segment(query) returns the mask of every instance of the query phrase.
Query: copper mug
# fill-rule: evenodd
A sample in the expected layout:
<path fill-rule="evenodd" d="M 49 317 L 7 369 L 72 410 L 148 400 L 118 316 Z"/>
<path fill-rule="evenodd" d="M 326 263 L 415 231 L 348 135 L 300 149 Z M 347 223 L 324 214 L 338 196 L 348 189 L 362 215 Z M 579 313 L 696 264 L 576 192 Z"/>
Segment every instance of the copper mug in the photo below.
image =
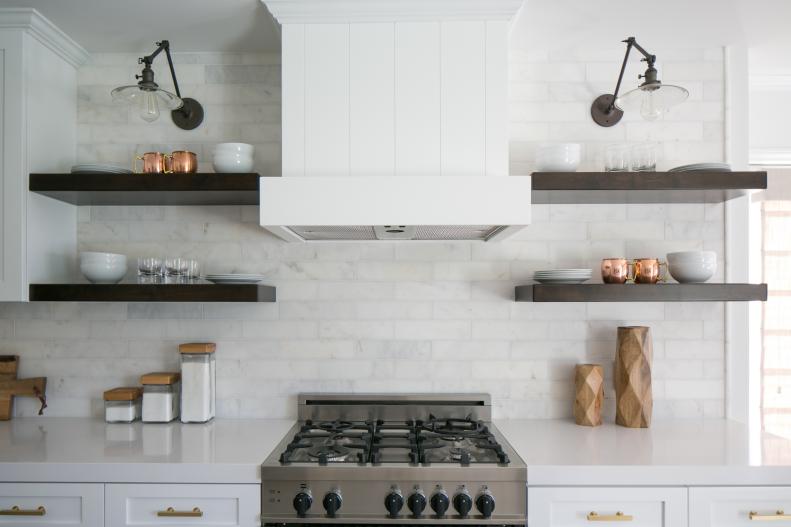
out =
<path fill-rule="evenodd" d="M 148 152 L 140 156 L 136 156 L 134 162 L 134 172 L 139 174 L 137 167 L 137 160 L 143 160 L 143 168 L 142 173 L 169 173 L 170 171 L 169 161 L 170 155 L 159 152 Z"/>
<path fill-rule="evenodd" d="M 625 258 L 608 258 L 601 261 L 601 271 L 603 282 L 607 284 L 622 284 L 632 280 L 632 271 L 634 268 L 633 263 Z"/>
<path fill-rule="evenodd" d="M 198 165 L 197 161 L 197 157 L 195 153 L 188 151 L 181 150 L 175 151 L 170 155 L 170 172 L 175 173 L 193 173 L 197 172 Z"/>
<path fill-rule="evenodd" d="M 635 283 L 652 284 L 665 280 L 667 273 L 667 264 L 656 258 L 642 258 L 633 260 L 633 279 Z M 663 266 L 665 271 L 662 272 Z"/>

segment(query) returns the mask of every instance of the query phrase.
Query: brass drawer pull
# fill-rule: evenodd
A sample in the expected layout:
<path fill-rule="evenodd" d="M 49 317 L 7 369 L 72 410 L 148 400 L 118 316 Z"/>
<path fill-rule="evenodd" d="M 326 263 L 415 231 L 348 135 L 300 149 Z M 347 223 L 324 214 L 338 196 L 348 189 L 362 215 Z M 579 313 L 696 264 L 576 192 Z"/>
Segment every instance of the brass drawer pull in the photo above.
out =
<path fill-rule="evenodd" d="M 620 511 L 617 512 L 613 515 L 599 515 L 597 512 L 593 511 L 587 514 L 587 521 L 605 521 L 609 522 L 614 521 L 633 521 L 633 515 L 627 515 Z"/>
<path fill-rule="evenodd" d="M 203 512 L 197 507 L 193 508 L 192 511 L 176 511 L 173 507 L 169 507 L 165 510 L 156 512 L 158 517 L 203 517 Z"/>
<path fill-rule="evenodd" d="M 46 514 L 46 510 L 44 506 L 40 506 L 35 509 L 22 509 L 18 506 L 13 506 L 9 509 L 0 510 L 0 516 L 43 516 Z"/>
<path fill-rule="evenodd" d="M 760 514 L 753 511 L 749 512 L 749 519 L 755 521 L 786 521 L 791 520 L 791 514 L 787 514 L 782 510 L 778 510 L 773 514 Z"/>

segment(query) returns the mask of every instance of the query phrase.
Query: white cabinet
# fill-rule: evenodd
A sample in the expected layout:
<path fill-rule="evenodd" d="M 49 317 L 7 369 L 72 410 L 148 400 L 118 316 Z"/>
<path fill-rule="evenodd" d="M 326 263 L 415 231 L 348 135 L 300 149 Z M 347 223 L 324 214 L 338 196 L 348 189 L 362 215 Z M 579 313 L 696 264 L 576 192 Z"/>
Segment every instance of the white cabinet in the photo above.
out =
<path fill-rule="evenodd" d="M 690 525 L 694 527 L 725 527 L 752 526 L 761 521 L 772 521 L 774 525 L 791 525 L 791 487 L 702 487 L 700 488 L 691 488 L 689 492 L 689 509 Z"/>
<path fill-rule="evenodd" d="M 687 523 L 687 488 L 589 487 L 554 487 L 550 488 L 532 487 L 528 489 L 528 527 L 548 527 L 605 526 L 626 524 L 636 527 L 685 527 Z"/>
<path fill-rule="evenodd" d="M 73 272 L 74 253 L 76 249 L 76 207 L 28 192 L 28 176 L 30 172 L 67 171 L 74 162 L 76 146 L 76 67 L 87 59 L 86 52 L 42 16 L 32 9 L 0 8 L 0 141 L 0 272 L 0 301 L 27 301 L 29 283 L 66 277 Z"/>
<path fill-rule="evenodd" d="M 197 525 L 211 527 L 260 527 L 260 498 L 261 486 L 257 484 L 225 485 L 190 484 L 108 484 L 105 488 L 106 527 L 158 526 L 179 525 Z"/>
<path fill-rule="evenodd" d="M 43 527 L 47 526 L 96 527 L 103 524 L 104 484 L 81 484 L 3 483 L 0 487 L 0 526 Z"/>

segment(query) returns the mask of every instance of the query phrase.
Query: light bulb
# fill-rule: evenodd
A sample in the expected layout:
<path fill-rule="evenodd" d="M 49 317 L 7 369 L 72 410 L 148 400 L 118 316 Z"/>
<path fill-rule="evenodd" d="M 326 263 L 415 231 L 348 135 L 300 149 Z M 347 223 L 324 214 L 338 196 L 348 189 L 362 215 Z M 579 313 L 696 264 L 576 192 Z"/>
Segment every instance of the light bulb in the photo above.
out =
<path fill-rule="evenodd" d="M 656 103 L 653 90 L 648 91 L 644 91 L 640 111 L 641 115 L 645 120 L 652 121 L 657 120 L 662 114 L 662 110 Z"/>
<path fill-rule="evenodd" d="M 145 121 L 152 122 L 158 119 L 160 114 L 159 105 L 155 92 L 151 91 L 142 91 L 141 95 L 139 98 L 139 116 Z"/>

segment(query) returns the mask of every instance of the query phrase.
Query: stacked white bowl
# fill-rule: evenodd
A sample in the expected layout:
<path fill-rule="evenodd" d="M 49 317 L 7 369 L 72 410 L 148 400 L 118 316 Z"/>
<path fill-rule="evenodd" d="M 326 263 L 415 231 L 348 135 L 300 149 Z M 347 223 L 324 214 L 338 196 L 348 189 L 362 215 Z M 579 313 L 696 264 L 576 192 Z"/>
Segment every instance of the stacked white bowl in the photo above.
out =
<path fill-rule="evenodd" d="M 83 275 L 92 283 L 117 283 L 127 274 L 127 256 L 120 254 L 96 252 L 80 252 L 80 269 Z"/>
<path fill-rule="evenodd" d="M 243 143 L 220 143 L 215 148 L 213 154 L 213 165 L 215 172 L 222 173 L 247 173 L 252 171 L 253 165 L 254 145 Z"/>
<path fill-rule="evenodd" d="M 706 281 L 712 277 L 715 273 L 717 268 L 717 259 L 715 251 L 681 251 L 667 254 L 668 271 L 673 278 L 680 283 L 701 283 Z"/>
<path fill-rule="evenodd" d="M 581 157 L 581 145 L 577 143 L 562 143 L 558 144 L 543 144 L 538 147 L 536 154 L 536 170 L 542 172 L 571 172 L 576 171 L 580 163 Z"/>

